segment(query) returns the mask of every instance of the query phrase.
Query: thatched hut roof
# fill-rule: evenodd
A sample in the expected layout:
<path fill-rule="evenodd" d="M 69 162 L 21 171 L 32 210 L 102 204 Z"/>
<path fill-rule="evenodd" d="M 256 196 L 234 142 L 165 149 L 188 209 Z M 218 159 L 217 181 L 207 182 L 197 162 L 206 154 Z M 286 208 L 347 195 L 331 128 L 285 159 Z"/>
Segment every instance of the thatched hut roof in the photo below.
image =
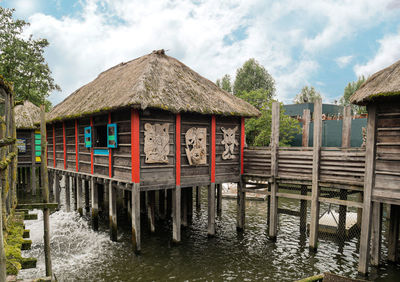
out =
<path fill-rule="evenodd" d="M 68 119 L 105 111 L 109 111 L 123 107 L 134 107 L 142 109 L 151 108 L 157 108 L 170 111 L 174 113 L 183 112 L 195 112 L 205 114 L 214 114 L 244 116 L 248 117 L 260 115 L 259 111 L 248 103 L 221 89 L 209 80 L 203 77 L 176 59 L 166 55 L 163 49 L 125 63 L 121 63 L 103 72 L 94 80 L 78 89 L 59 104 L 48 114 L 48 121 Z"/>
<path fill-rule="evenodd" d="M 40 108 L 33 104 L 31 102 L 26 100 L 22 105 L 18 105 L 14 107 L 15 113 L 15 118 L 16 128 L 19 129 L 32 129 L 36 128 L 35 124 L 38 124 L 40 121 Z"/>
<path fill-rule="evenodd" d="M 400 96 L 400 60 L 385 69 L 379 71 L 368 78 L 354 94 L 350 98 L 350 102 L 356 104 L 363 105 L 368 103 L 380 97 L 380 98 L 385 97 Z"/>

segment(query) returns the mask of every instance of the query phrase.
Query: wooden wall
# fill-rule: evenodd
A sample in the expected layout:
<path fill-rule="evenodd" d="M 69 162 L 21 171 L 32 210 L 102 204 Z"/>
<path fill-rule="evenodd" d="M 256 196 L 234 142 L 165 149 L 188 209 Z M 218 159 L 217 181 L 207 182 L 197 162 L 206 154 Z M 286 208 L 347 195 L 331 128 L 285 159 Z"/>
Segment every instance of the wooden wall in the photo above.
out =
<path fill-rule="evenodd" d="M 32 143 L 34 147 L 34 141 L 32 141 L 33 133 L 34 135 L 34 130 L 18 129 L 17 132 L 17 139 L 26 139 L 26 152 L 24 153 L 18 153 L 18 165 L 20 166 L 24 166 L 31 165 L 32 163 Z"/>
<path fill-rule="evenodd" d="M 114 112 L 80 119 L 54 123 L 48 125 L 48 151 L 49 167 L 54 167 L 53 141 L 55 141 L 56 155 L 56 167 L 64 170 L 64 146 L 66 150 L 65 169 L 76 172 L 76 158 L 78 158 L 78 171 L 83 173 L 99 175 L 108 177 L 110 175 L 117 180 L 130 182 L 132 178 L 131 139 L 131 109 L 123 109 Z M 166 111 L 148 109 L 140 112 L 139 142 L 140 150 L 140 182 L 141 188 L 171 188 L 176 186 L 176 161 L 175 153 L 176 115 Z M 181 187 L 210 184 L 211 178 L 211 116 L 187 113 L 181 115 Z M 216 117 L 216 130 L 215 139 L 216 143 L 215 174 L 215 183 L 230 182 L 236 182 L 240 179 L 240 117 Z M 157 124 L 169 123 L 169 148 L 168 163 L 145 163 L 144 142 L 144 123 Z M 109 149 L 111 156 L 94 154 L 94 148 L 86 148 L 84 142 L 84 128 L 91 125 L 95 127 L 99 125 L 105 125 L 110 122 L 117 124 L 118 142 L 117 148 Z M 198 127 L 207 128 L 207 165 L 190 166 L 185 151 L 186 146 L 185 139 L 185 134 L 191 127 Z M 221 127 L 228 128 L 233 128 L 238 127 L 235 137 L 239 145 L 234 147 L 234 160 L 222 160 L 222 153 L 225 148 L 221 142 L 223 138 Z M 75 129 L 78 133 L 78 147 L 75 141 Z"/>
<path fill-rule="evenodd" d="M 375 187 L 373 188 L 372 195 L 373 200 L 388 203 L 400 204 L 400 100 L 388 103 L 382 103 L 377 105 L 376 155 L 375 182 Z"/>

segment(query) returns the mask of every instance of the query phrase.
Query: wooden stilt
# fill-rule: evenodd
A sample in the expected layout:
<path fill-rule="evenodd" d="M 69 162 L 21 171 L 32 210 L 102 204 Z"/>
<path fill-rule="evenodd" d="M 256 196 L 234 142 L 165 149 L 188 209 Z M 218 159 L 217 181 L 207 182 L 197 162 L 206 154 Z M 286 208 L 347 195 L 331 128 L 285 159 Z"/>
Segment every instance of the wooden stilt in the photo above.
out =
<path fill-rule="evenodd" d="M 66 211 L 69 212 L 70 212 L 70 177 L 69 175 L 65 175 L 65 195 L 66 207 Z"/>
<path fill-rule="evenodd" d="M 77 176 L 76 177 L 76 186 L 77 191 L 76 196 L 77 208 L 78 212 L 82 217 L 83 213 L 82 196 L 82 179 Z"/>
<path fill-rule="evenodd" d="M 242 185 L 244 185 L 242 181 L 241 180 L 238 184 L 237 182 L 237 230 L 241 231 L 244 230 L 245 222 L 245 203 L 246 195 L 244 191 L 243 192 L 244 186 Z"/>
<path fill-rule="evenodd" d="M 180 186 L 176 186 L 176 188 L 172 190 L 172 202 L 173 222 L 173 241 L 177 243 L 181 241 L 181 190 Z"/>
<path fill-rule="evenodd" d="M 109 215 L 110 235 L 110 239 L 113 241 L 117 241 L 117 229 L 118 231 L 117 222 L 117 189 L 113 186 L 113 182 L 109 180 Z"/>
<path fill-rule="evenodd" d="M 72 194 L 74 199 L 73 206 L 73 210 L 76 211 L 77 211 L 77 184 L 78 186 L 77 179 L 78 181 L 77 177 L 71 177 L 72 187 Z"/>
<path fill-rule="evenodd" d="M 24 189 L 26 192 L 31 190 L 31 179 L 30 174 L 31 176 L 30 167 L 26 167 L 26 175 L 27 185 L 25 189 Z M 51 176 L 50 178 L 51 174 L 49 174 L 49 189 L 51 193 L 52 189 L 53 178 Z"/>
<path fill-rule="evenodd" d="M 219 216 L 220 217 L 222 213 L 222 184 L 216 184 L 217 196 L 217 216 Z"/>
<path fill-rule="evenodd" d="M 181 202 L 181 222 L 182 226 L 187 227 L 188 225 L 187 218 L 188 220 L 188 207 L 187 203 L 188 199 L 187 200 L 188 196 L 187 189 L 189 188 L 181 188 L 181 197 L 182 201 Z"/>
<path fill-rule="evenodd" d="M 172 207 L 173 203 L 172 197 L 174 190 L 172 189 L 168 189 L 167 192 L 167 196 L 166 205 L 167 203 L 166 209 L 166 213 L 167 219 L 169 219 L 173 217 L 173 209 Z"/>
<path fill-rule="evenodd" d="M 371 246 L 371 265 L 378 266 L 380 261 L 381 247 L 381 243 L 382 221 L 382 204 L 378 202 L 373 202 L 372 207 L 372 219 Z"/>
<path fill-rule="evenodd" d="M 305 200 L 300 200 L 300 232 L 305 233 L 307 229 L 307 201 Z M 307 195 L 307 187 L 306 185 L 302 185 L 301 188 L 301 195 Z"/>
<path fill-rule="evenodd" d="M 141 213 L 145 214 L 146 213 L 147 205 L 147 201 L 146 203 L 147 199 L 146 199 L 147 197 L 146 192 L 142 192 L 141 194 L 140 192 L 140 196 L 141 206 L 140 204 L 141 209 Z"/>
<path fill-rule="evenodd" d="M 91 214 L 92 224 L 92 229 L 96 231 L 98 230 L 99 220 L 98 207 L 99 209 L 99 202 L 98 204 L 99 199 L 98 195 L 99 191 L 98 184 L 94 179 L 93 176 L 90 181 L 91 181 L 91 196 L 92 210 Z"/>
<path fill-rule="evenodd" d="M 141 203 L 140 196 L 140 184 L 138 183 L 134 183 L 132 189 L 132 194 L 131 198 L 132 208 L 131 207 L 132 213 L 132 239 L 134 251 L 137 253 L 140 252 L 141 248 L 141 241 L 140 234 L 141 236 L 140 225 L 140 201 Z"/>
<path fill-rule="evenodd" d="M 192 224 L 193 214 L 193 187 L 189 187 L 188 189 L 187 187 L 187 221 L 188 225 L 190 225 Z"/>
<path fill-rule="evenodd" d="M 199 211 L 201 210 L 201 190 L 199 186 L 196 186 L 196 210 Z"/>
<path fill-rule="evenodd" d="M 311 208 L 310 231 L 309 247 L 313 251 L 317 250 L 318 239 L 319 219 L 320 204 L 319 202 L 320 186 L 319 188 L 320 155 L 322 139 L 322 104 L 321 99 L 314 102 L 314 115 L 313 150 L 313 158 L 312 181 Z"/>
<path fill-rule="evenodd" d="M 89 185 L 89 181 L 85 180 L 82 182 L 84 183 L 85 195 L 85 209 L 86 213 L 89 213 L 90 211 L 90 198 Z"/>
<path fill-rule="evenodd" d="M 339 213 L 338 232 L 339 238 L 344 240 L 344 239 L 346 236 L 346 221 L 347 207 L 344 205 L 340 205 L 339 208 Z M 340 200 L 347 200 L 347 190 L 345 189 L 340 189 Z"/>
<path fill-rule="evenodd" d="M 59 173 L 55 172 L 55 198 L 56 202 L 60 205 L 61 201 L 60 203 L 60 177 Z M 33 171 L 33 168 L 32 169 Z"/>
<path fill-rule="evenodd" d="M 166 197 L 166 190 L 160 190 L 159 193 L 159 211 L 160 219 L 165 220 L 166 216 L 166 207 L 165 203 Z"/>
<path fill-rule="evenodd" d="M 211 183 L 208 187 L 208 236 L 214 236 L 215 234 L 215 183 Z"/>
<path fill-rule="evenodd" d="M 36 195 L 36 167 L 33 165 L 31 168 L 31 189 L 32 195 Z"/>
<path fill-rule="evenodd" d="M 150 230 L 153 234 L 155 231 L 155 191 L 148 191 L 146 196 L 147 200 L 147 210 L 148 218 L 150 229 Z"/>
<path fill-rule="evenodd" d="M 391 205 L 390 214 L 389 226 L 388 247 L 388 261 L 393 262 L 397 262 L 398 258 L 398 245 L 399 233 L 400 211 L 399 206 L 395 205 Z"/>

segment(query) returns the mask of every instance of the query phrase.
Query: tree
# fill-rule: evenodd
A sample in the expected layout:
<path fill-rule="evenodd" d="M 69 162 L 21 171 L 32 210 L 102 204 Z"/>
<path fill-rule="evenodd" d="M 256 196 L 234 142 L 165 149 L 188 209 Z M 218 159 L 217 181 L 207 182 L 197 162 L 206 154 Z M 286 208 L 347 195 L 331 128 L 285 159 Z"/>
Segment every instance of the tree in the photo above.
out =
<path fill-rule="evenodd" d="M 312 86 L 304 86 L 299 94 L 298 93 L 294 99 L 294 103 L 296 104 L 307 103 L 314 103 L 317 99 L 321 99 L 321 94 Z"/>
<path fill-rule="evenodd" d="M 366 78 L 364 76 L 360 76 L 357 81 L 350 82 L 344 89 L 344 92 L 342 97 L 340 98 L 339 103 L 344 106 L 350 105 L 354 114 L 362 114 L 367 112 L 365 106 L 361 106 L 355 105 L 350 103 L 350 98 L 354 93 L 355 91 L 359 89 L 361 85 L 365 82 Z"/>
<path fill-rule="evenodd" d="M 226 74 L 221 78 L 223 79 L 217 79 L 216 84 L 217 86 L 226 91 L 230 93 L 232 93 L 232 88 L 231 79 L 230 75 Z"/>
<path fill-rule="evenodd" d="M 236 95 L 240 94 L 240 93 L 253 91 L 261 89 L 265 90 L 264 94 L 266 94 L 265 100 L 268 100 L 274 97 L 275 93 L 275 83 L 272 77 L 265 68 L 261 65 L 253 58 L 251 58 L 244 63 L 242 67 L 237 70 L 233 89 L 233 93 Z"/>
<path fill-rule="evenodd" d="M 28 100 L 37 105 L 44 104 L 50 105 L 50 102 L 45 100 L 54 89 L 60 91 L 60 87 L 56 84 L 51 76 L 51 71 L 43 56 L 44 50 L 50 43 L 45 39 L 33 39 L 32 35 L 25 39 L 22 37 L 23 28 L 29 24 L 22 20 L 14 20 L 12 16 L 15 10 L 0 7 L 0 73 L 9 81 L 13 82 L 16 95 L 16 100 Z"/>

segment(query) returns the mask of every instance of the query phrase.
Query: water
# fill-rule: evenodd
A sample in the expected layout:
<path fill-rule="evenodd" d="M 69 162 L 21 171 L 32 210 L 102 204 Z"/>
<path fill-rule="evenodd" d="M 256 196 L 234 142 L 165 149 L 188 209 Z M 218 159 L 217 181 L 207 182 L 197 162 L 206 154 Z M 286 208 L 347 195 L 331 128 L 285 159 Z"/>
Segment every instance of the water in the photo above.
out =
<path fill-rule="evenodd" d="M 301 235 L 299 231 L 299 217 L 279 214 L 279 231 L 276 244 L 268 240 L 266 224 L 266 202 L 246 202 L 246 230 L 242 233 L 236 232 L 236 200 L 223 200 L 223 216 L 217 219 L 216 238 L 207 238 L 207 208 L 204 194 L 202 210 L 198 212 L 194 211 L 193 224 L 188 228 L 182 228 L 182 243 L 178 245 L 171 244 L 171 223 L 157 223 L 155 234 L 150 234 L 144 218 L 142 216 L 142 253 L 138 256 L 133 254 L 130 239 L 130 229 L 127 223 L 125 227 L 120 225 L 118 242 L 110 241 L 105 220 L 98 233 L 91 231 L 88 218 L 80 217 L 77 213 L 60 211 L 53 213 L 50 218 L 51 226 L 51 242 L 53 270 L 59 281 L 162 281 L 170 280 L 189 281 L 227 281 L 231 280 L 240 281 L 291 281 L 328 271 L 352 277 L 357 277 L 358 253 L 356 239 L 346 242 L 342 248 L 336 242 L 320 239 L 318 252 L 314 254 L 308 251 L 308 238 Z M 26 228 L 31 230 L 32 249 L 24 252 L 24 256 L 33 256 L 39 259 L 37 269 L 22 270 L 19 277 L 24 278 L 44 276 L 43 232 L 41 215 L 39 211 L 39 219 L 35 221 L 26 221 Z M 393 281 L 400 280 L 400 267 L 386 264 L 378 271 L 373 268 L 369 279 L 379 281 Z M 298 201 L 288 200 L 280 200 L 280 207 L 294 210 L 298 209 Z"/>

